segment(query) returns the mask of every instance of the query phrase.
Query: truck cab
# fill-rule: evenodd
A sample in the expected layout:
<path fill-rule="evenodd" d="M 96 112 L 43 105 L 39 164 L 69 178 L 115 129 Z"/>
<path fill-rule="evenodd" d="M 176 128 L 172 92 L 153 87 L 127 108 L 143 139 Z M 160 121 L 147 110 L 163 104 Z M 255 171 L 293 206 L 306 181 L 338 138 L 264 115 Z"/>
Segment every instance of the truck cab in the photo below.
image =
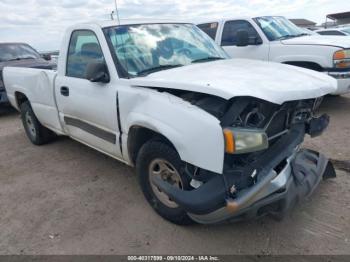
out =
<path fill-rule="evenodd" d="M 350 92 L 350 44 L 347 38 L 343 38 L 308 34 L 284 17 L 274 16 L 265 16 L 261 17 L 248 17 L 220 19 L 214 19 L 198 22 L 197 25 L 220 45 L 233 58 L 243 58 L 260 60 L 288 64 L 305 68 L 324 73 L 329 75 L 336 79 L 338 83 L 338 90 L 332 94 L 338 95 Z"/>

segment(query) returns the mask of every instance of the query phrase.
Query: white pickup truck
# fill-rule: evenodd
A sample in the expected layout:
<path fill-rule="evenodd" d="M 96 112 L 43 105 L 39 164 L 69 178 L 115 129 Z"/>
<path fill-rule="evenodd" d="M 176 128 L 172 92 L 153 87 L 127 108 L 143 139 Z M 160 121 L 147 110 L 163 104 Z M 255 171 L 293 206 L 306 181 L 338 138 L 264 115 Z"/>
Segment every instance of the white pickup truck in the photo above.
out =
<path fill-rule="evenodd" d="M 250 17 L 204 20 L 197 23 L 199 27 L 214 39 L 233 58 L 245 58 L 277 62 L 301 67 L 325 73 L 337 79 L 338 83 L 338 89 L 332 94 L 337 95 L 345 94 L 350 92 L 350 41 L 345 37 L 341 37 L 314 35 L 308 34 L 284 17 L 265 16 L 263 17 L 248 18 Z"/>
<path fill-rule="evenodd" d="M 68 29 L 63 41 L 58 64 L 58 71 L 7 67 L 3 71 L 5 87 L 11 104 L 20 111 L 27 136 L 36 145 L 47 143 L 59 135 L 69 136 L 74 139 L 136 168 L 143 193 L 150 204 L 161 216 L 177 224 L 200 223 L 213 223 L 231 219 L 253 218 L 268 214 L 282 215 L 298 200 L 311 193 L 323 177 L 333 177 L 335 173 L 327 159 L 321 154 L 300 148 L 305 135 L 319 136 L 327 126 L 329 119 L 326 115 L 315 117 L 314 112 L 325 94 L 334 92 L 337 82 L 329 76 L 312 71 L 291 66 L 249 60 L 229 59 L 223 50 L 195 25 L 168 21 L 136 21 L 90 23 L 80 24 Z"/>

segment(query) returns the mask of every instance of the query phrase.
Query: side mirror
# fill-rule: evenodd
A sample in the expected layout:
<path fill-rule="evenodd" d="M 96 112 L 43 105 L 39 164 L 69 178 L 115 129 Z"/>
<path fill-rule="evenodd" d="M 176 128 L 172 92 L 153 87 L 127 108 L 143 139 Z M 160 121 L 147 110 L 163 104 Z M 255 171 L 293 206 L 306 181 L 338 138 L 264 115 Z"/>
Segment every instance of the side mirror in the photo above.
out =
<path fill-rule="evenodd" d="M 242 30 L 238 30 L 236 34 L 237 44 L 235 44 L 239 47 L 244 47 L 249 45 L 249 36 L 248 31 L 241 29 Z"/>
<path fill-rule="evenodd" d="M 263 44 L 263 43 L 262 39 L 258 36 L 254 38 L 254 43 L 255 45 L 259 45 Z"/>
<path fill-rule="evenodd" d="M 106 62 L 92 62 L 87 65 L 86 73 L 86 77 L 89 81 L 94 82 L 108 83 L 110 80 L 110 78 L 107 67 L 105 63 Z"/>
<path fill-rule="evenodd" d="M 43 53 L 42 58 L 47 61 L 51 61 L 52 58 L 50 54 L 44 54 Z"/>

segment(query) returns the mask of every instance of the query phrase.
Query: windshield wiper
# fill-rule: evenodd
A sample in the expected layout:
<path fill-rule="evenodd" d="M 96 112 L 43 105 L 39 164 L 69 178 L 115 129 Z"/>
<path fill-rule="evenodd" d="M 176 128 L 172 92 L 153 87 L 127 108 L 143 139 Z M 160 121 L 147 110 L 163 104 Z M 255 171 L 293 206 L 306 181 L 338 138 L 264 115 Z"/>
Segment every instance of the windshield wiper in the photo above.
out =
<path fill-rule="evenodd" d="M 222 57 L 205 57 L 207 58 L 203 58 L 192 61 L 192 63 L 196 63 L 205 62 L 219 60 L 226 59 Z"/>
<path fill-rule="evenodd" d="M 299 37 L 309 35 L 306 33 L 300 33 L 302 34 L 292 35 L 288 35 L 282 36 L 275 40 L 285 40 L 287 39 Z"/>
<path fill-rule="evenodd" d="M 299 37 L 311 35 L 307 33 L 300 33 L 302 34 L 295 35 L 295 37 Z"/>
<path fill-rule="evenodd" d="M 180 64 L 175 64 L 173 65 L 162 65 L 155 67 L 149 68 L 141 71 L 137 73 L 137 76 L 143 76 L 160 71 L 170 69 L 180 67 L 184 65 Z"/>
<path fill-rule="evenodd" d="M 284 35 L 286 36 L 282 36 L 276 39 L 277 40 L 284 40 L 296 37 L 295 35 Z"/>
<path fill-rule="evenodd" d="M 34 59 L 36 58 L 30 57 L 22 57 L 24 58 L 19 57 L 17 58 L 15 58 L 7 60 L 8 61 L 18 61 L 23 60 Z"/>
<path fill-rule="evenodd" d="M 6 62 L 13 61 L 17 61 L 21 59 L 19 58 L 13 58 L 11 59 L 7 59 Z"/>

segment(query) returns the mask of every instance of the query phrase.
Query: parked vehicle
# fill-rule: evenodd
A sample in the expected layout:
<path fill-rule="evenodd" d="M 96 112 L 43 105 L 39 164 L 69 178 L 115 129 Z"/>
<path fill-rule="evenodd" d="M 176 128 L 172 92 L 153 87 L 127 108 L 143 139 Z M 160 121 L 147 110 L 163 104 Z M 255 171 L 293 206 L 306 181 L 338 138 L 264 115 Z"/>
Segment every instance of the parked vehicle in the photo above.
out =
<path fill-rule="evenodd" d="M 176 224 L 187 224 L 195 221 L 201 223 L 213 223 L 234 218 L 257 217 L 267 214 L 282 215 L 298 200 L 312 193 L 323 177 L 335 176 L 334 170 L 322 154 L 300 148 L 305 135 L 319 136 L 327 126 L 329 119 L 326 115 L 317 117 L 314 113 L 324 95 L 336 90 L 336 81 L 324 74 L 287 65 L 229 58 L 221 48 L 195 25 L 168 21 L 123 21 L 119 26 L 115 21 L 75 25 L 67 30 L 60 53 L 57 72 L 50 70 L 5 67 L 4 79 L 10 103 L 21 112 L 23 124 L 27 135 L 33 144 L 40 145 L 51 141 L 56 134 L 68 136 L 136 168 L 142 190 L 149 204 L 163 217 Z"/>
<path fill-rule="evenodd" d="M 38 68 L 47 69 L 52 69 L 53 65 L 41 57 L 38 52 L 31 47 L 27 44 L 21 43 L 0 43 L 0 105 L 3 104 L 8 103 L 8 100 L 4 86 L 2 78 L 2 71 L 5 66 L 20 67 Z"/>
<path fill-rule="evenodd" d="M 218 19 L 208 20 L 198 23 L 198 26 L 222 46 L 231 57 L 236 58 L 246 58 L 284 63 L 309 69 L 327 74 L 338 80 L 338 88 L 333 94 L 338 95 L 350 92 L 350 41 L 346 39 L 330 37 L 326 37 L 318 35 L 311 35 L 302 30 L 287 19 L 283 17 L 279 17 L 265 16 L 267 17 Z"/>
<path fill-rule="evenodd" d="M 338 27 L 340 28 L 333 27 L 335 28 L 331 28 L 316 30 L 315 32 L 321 35 L 336 36 L 350 36 L 350 27 Z"/>

